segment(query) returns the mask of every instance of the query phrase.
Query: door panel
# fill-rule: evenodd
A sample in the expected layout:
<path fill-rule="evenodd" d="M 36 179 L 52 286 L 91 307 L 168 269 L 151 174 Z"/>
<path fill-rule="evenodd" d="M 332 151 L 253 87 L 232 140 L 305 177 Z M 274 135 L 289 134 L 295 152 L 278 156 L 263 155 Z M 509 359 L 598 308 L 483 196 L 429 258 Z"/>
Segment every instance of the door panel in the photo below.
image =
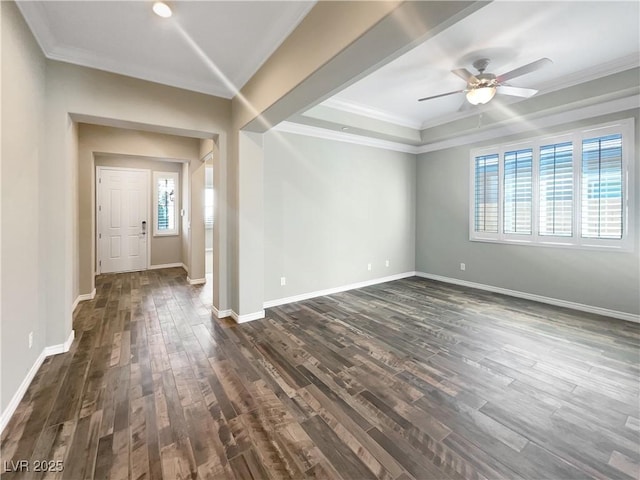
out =
<path fill-rule="evenodd" d="M 99 260 L 98 271 L 102 273 L 132 271 L 143 270 L 147 268 L 147 256 L 148 240 L 141 224 L 147 220 L 148 204 L 149 172 L 121 169 L 98 167 L 98 226 Z"/>

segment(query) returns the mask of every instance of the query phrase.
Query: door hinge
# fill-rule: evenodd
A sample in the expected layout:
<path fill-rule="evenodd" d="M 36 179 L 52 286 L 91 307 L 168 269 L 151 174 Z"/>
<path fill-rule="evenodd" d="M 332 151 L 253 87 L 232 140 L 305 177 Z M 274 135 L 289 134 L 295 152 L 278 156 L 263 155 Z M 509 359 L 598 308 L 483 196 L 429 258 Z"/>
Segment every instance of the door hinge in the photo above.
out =
<path fill-rule="evenodd" d="M 99 211 L 101 211 L 101 206 L 99 206 Z"/>
<path fill-rule="evenodd" d="M 103 238 L 102 237 L 100 232 L 99 235 L 99 239 Z"/>
<path fill-rule="evenodd" d="M 99 178 L 99 182 L 101 185 L 101 178 Z"/>
<path fill-rule="evenodd" d="M 102 263 L 100 259 L 99 264 L 100 268 L 101 267 L 101 263 Z"/>

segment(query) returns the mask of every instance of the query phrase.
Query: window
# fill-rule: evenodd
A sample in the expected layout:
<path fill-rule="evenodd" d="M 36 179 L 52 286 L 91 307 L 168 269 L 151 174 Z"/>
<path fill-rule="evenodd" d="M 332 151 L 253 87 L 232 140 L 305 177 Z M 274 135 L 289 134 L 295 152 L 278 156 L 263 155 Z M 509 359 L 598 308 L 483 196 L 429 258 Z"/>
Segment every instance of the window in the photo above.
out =
<path fill-rule="evenodd" d="M 511 151 L 504 153 L 504 233 L 525 234 L 531 234 L 532 204 L 532 162 L 533 154 L 531 149 Z"/>
<path fill-rule="evenodd" d="M 154 180 L 154 236 L 167 235 L 178 235 L 178 200 L 179 196 L 178 187 L 178 173 L 172 172 L 154 172 L 153 176 Z"/>
<path fill-rule="evenodd" d="M 623 227 L 622 220 L 623 215 L 622 164 L 622 136 L 619 134 L 582 140 L 582 190 L 581 194 L 582 208 L 582 236 L 588 238 L 605 238 L 618 239 L 622 238 Z"/>
<path fill-rule="evenodd" d="M 204 220 L 206 228 L 212 228 L 214 220 L 214 193 L 213 188 L 205 187 L 205 199 Z"/>
<path fill-rule="evenodd" d="M 563 142 L 540 147 L 539 168 L 539 235 L 546 236 L 556 236 L 571 237 L 573 233 L 573 193 L 574 185 L 573 180 L 574 176 L 573 169 L 573 142 Z"/>
<path fill-rule="evenodd" d="M 470 210 L 470 240 L 591 248 L 606 248 L 629 249 L 632 245 L 632 192 L 627 187 L 633 165 L 633 119 L 560 135 L 550 138 L 536 138 L 513 145 L 503 145 L 471 151 L 472 191 Z"/>
<path fill-rule="evenodd" d="M 489 232 L 498 233 L 498 155 L 479 156 L 475 160 L 475 232 Z"/>

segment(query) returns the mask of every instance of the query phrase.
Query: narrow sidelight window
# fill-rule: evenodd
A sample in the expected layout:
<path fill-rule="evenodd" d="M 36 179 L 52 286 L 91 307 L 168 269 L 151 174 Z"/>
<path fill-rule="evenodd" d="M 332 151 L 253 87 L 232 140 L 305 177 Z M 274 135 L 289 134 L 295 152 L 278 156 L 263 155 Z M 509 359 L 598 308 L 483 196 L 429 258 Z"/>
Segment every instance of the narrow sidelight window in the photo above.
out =
<path fill-rule="evenodd" d="M 178 235 L 178 174 L 174 172 L 154 172 L 154 198 L 155 208 L 154 235 Z"/>

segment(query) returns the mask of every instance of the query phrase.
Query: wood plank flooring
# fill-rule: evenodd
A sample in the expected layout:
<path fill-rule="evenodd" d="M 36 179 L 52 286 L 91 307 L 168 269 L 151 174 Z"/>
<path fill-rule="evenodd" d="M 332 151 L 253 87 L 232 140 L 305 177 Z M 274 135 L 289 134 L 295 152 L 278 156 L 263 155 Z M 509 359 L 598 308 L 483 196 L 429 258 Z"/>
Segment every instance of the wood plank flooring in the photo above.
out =
<path fill-rule="evenodd" d="M 640 325 L 416 278 L 406 279 L 269 309 L 266 319 L 240 325 L 213 319 L 207 287 L 188 285 L 181 268 L 98 277 L 96 299 L 81 304 L 75 313 L 76 339 L 68 353 L 47 358 L 2 436 L 2 478 L 123 479 L 371 479 L 631 479 L 640 477 L 640 413 L 639 409 Z M 35 460 L 62 461 L 63 471 L 33 472 Z M 29 460 L 31 471 L 15 471 L 18 460 Z"/>

